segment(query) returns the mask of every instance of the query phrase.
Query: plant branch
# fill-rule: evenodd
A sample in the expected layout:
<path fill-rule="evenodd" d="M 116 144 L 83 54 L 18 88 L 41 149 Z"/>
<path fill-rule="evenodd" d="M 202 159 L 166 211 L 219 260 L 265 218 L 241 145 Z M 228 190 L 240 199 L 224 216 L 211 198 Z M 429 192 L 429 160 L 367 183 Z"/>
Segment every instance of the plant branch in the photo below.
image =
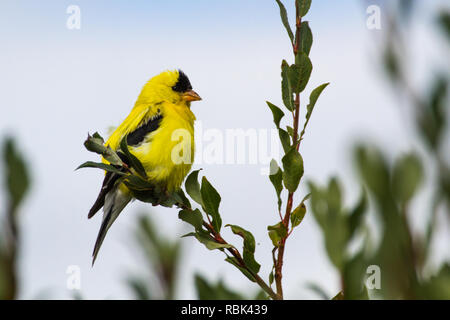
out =
<path fill-rule="evenodd" d="M 236 248 L 232 247 L 227 249 L 228 252 L 235 257 L 239 264 L 239 266 L 243 268 L 249 272 L 254 278 L 256 282 L 272 299 L 276 300 L 280 300 L 280 296 L 275 293 L 258 274 L 255 273 L 250 270 L 243 259 L 239 251 Z M 205 226 L 217 242 L 221 244 L 228 244 L 228 242 L 223 239 L 220 233 L 216 232 L 212 226 L 212 225 L 204 221 L 203 222 L 203 226 Z"/>
<path fill-rule="evenodd" d="M 276 260 L 275 271 L 276 292 L 283 300 L 282 272 L 284 253 L 286 241 L 290 234 L 291 233 L 287 233 L 286 236 L 281 239 L 278 249 L 278 257 Z M 296 93 L 294 102 L 295 108 L 295 112 L 293 112 L 293 144 L 297 150 L 299 149 L 298 138 L 299 124 L 300 102 L 300 93 Z M 300 42 L 300 33 L 301 21 L 302 19 L 299 11 L 298 2 L 296 2 L 296 29 L 295 42 L 293 46 L 294 60 L 298 53 Z M 291 211 L 292 213 L 294 192 L 289 192 L 287 202 L 285 215 L 282 221 L 287 230 L 289 230 L 289 226 Z"/>

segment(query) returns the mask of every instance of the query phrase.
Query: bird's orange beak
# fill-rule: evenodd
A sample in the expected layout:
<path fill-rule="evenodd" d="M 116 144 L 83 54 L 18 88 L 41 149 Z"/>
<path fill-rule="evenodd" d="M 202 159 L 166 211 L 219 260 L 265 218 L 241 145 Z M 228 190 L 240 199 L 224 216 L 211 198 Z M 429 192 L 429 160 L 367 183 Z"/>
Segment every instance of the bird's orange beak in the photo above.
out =
<path fill-rule="evenodd" d="M 195 101 L 199 101 L 203 99 L 194 91 L 192 90 L 189 90 L 182 95 L 182 99 L 189 102 Z"/>

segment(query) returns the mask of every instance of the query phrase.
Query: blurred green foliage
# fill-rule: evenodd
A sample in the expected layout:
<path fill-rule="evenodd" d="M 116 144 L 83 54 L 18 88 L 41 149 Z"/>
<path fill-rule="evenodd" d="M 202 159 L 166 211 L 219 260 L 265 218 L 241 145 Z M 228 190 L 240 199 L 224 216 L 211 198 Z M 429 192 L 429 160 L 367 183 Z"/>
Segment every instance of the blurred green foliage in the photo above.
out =
<path fill-rule="evenodd" d="M 173 240 L 168 239 L 165 235 L 156 231 L 158 229 L 148 214 L 142 214 L 137 221 L 137 228 L 133 233 L 136 242 L 136 246 L 141 252 L 144 259 L 147 272 L 147 276 L 140 276 L 134 275 L 130 272 L 127 277 L 127 286 L 131 291 L 134 298 L 140 300 L 163 299 L 176 299 L 176 290 L 179 283 L 179 277 L 178 273 L 182 268 L 182 254 L 187 252 L 183 247 L 179 239 Z M 228 287 L 221 279 L 214 284 L 197 272 L 194 276 L 194 281 L 197 298 L 203 300 L 221 300 L 266 299 L 266 295 L 260 290 L 255 296 L 246 296 Z"/>
<path fill-rule="evenodd" d="M 3 214 L 0 218 L 1 223 L 0 236 L 0 300 L 8 300 L 17 298 L 18 292 L 18 287 L 17 260 L 21 237 L 19 219 L 19 209 L 29 190 L 30 186 L 30 177 L 28 169 L 24 159 L 22 155 L 17 148 L 16 143 L 13 139 L 9 137 L 4 140 L 2 148 L 2 155 L 4 170 L 4 185 L 6 205 Z"/>
<path fill-rule="evenodd" d="M 337 177 L 330 179 L 328 186 L 322 187 L 310 182 L 312 213 L 322 231 L 328 256 L 340 274 L 342 290 L 340 294 L 343 299 L 365 299 L 369 298 L 394 299 L 450 299 L 450 261 L 444 261 L 440 266 L 433 265 L 429 258 L 433 249 L 432 240 L 440 234 L 436 224 L 438 213 L 446 213 L 450 219 L 449 165 L 447 156 L 450 149 L 444 137 L 448 134 L 449 86 L 450 70 L 440 67 L 438 73 L 432 73 L 428 92 L 415 89 L 409 81 L 410 62 L 400 54 L 408 51 L 406 47 L 401 47 L 405 42 L 415 1 L 401 1 L 397 10 L 390 11 L 389 26 L 384 38 L 382 60 L 385 73 L 397 94 L 406 96 L 409 109 L 415 116 L 413 126 L 423 142 L 423 149 L 428 153 L 427 157 L 420 156 L 418 152 L 397 155 L 393 163 L 389 163 L 386 151 L 365 142 L 354 148 L 354 166 L 363 187 L 361 200 L 351 208 L 345 208 L 343 188 Z M 431 205 L 426 213 L 428 221 L 419 231 L 411 228 L 411 214 L 419 213 L 412 203 L 419 194 L 425 181 L 432 181 L 434 185 Z M 449 12 L 440 12 L 438 18 L 438 25 L 449 38 Z M 380 282 L 379 287 L 368 291 L 366 285 L 372 275 L 369 270 L 379 270 Z M 367 219 L 370 212 L 375 212 L 376 219 Z M 373 239 L 379 239 L 375 245 Z"/>
<path fill-rule="evenodd" d="M 146 263 L 146 268 L 153 282 L 142 277 L 134 276 L 129 276 L 127 281 L 136 299 L 146 300 L 153 299 L 175 299 L 176 288 L 181 257 L 181 244 L 179 240 L 172 241 L 166 238 L 157 232 L 155 227 L 148 215 L 141 215 L 137 222 L 137 227 L 134 233 L 136 243 L 136 247 L 140 249 Z"/>
<path fill-rule="evenodd" d="M 208 282 L 202 275 L 196 273 L 195 278 L 195 285 L 197 294 L 197 298 L 201 300 L 266 300 L 267 298 L 266 294 L 260 289 L 256 295 L 250 296 L 251 295 L 246 296 L 238 292 L 231 289 L 221 280 L 220 280 L 215 283 Z"/>

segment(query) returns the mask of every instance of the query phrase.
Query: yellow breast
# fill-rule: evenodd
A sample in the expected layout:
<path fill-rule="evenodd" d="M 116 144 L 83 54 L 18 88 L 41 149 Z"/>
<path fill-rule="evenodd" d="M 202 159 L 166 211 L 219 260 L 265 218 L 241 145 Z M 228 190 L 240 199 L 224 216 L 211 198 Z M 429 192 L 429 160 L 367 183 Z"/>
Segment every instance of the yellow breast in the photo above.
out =
<path fill-rule="evenodd" d="M 194 159 L 195 146 L 194 139 L 194 125 L 195 117 L 187 105 L 176 105 L 167 103 L 161 106 L 161 110 L 163 117 L 159 128 L 148 136 L 145 142 L 138 146 L 129 149 L 142 163 L 146 171 L 150 181 L 159 183 L 163 185 L 170 191 L 178 189 L 181 185 L 185 177 L 190 170 Z"/>

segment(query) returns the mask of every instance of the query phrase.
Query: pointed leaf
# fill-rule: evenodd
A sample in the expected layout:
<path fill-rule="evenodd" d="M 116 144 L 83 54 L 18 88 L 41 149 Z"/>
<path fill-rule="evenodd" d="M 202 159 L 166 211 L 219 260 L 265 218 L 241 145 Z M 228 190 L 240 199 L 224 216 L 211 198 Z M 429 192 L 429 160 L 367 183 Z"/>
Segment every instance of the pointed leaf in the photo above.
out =
<path fill-rule="evenodd" d="M 290 83 L 289 76 L 290 71 L 289 70 L 290 68 L 288 64 L 284 59 L 282 62 L 281 70 L 282 82 L 282 96 L 283 102 L 287 109 L 291 111 L 293 110 L 294 106 L 293 92 L 292 87 Z"/>
<path fill-rule="evenodd" d="M 307 112 L 306 119 L 309 119 L 313 111 L 315 105 L 319 97 L 323 91 L 329 84 L 330 83 L 326 83 L 321 85 L 320 86 L 313 90 L 310 96 L 310 100 L 308 105 L 307 108 Z"/>
<path fill-rule="evenodd" d="M 280 126 L 280 122 L 284 115 L 284 112 L 279 108 L 273 104 L 267 101 L 266 102 L 267 104 L 271 110 L 273 115 L 273 120 L 277 128 L 281 127 Z"/>
<path fill-rule="evenodd" d="M 181 210 L 179 213 L 178 217 L 185 222 L 186 222 L 192 225 L 197 231 L 202 229 L 203 219 L 201 212 L 197 209 L 192 211 L 186 210 Z"/>
<path fill-rule="evenodd" d="M 151 190 L 155 188 L 155 186 L 146 180 L 145 180 L 139 176 L 135 175 L 128 175 L 123 179 L 124 184 L 132 190 L 135 191 L 146 191 Z"/>
<path fill-rule="evenodd" d="M 104 159 L 108 161 L 109 164 L 121 166 L 124 165 L 122 161 L 115 151 L 114 151 L 108 146 L 104 146 L 104 140 L 97 132 L 90 136 L 89 134 L 87 139 L 84 143 L 85 148 L 89 151 L 102 155 Z"/>
<path fill-rule="evenodd" d="M 186 180 L 185 185 L 186 191 L 193 200 L 199 204 L 203 206 L 203 202 L 200 190 L 200 185 L 198 181 L 198 175 L 200 170 L 196 170 L 191 173 Z"/>
<path fill-rule="evenodd" d="M 250 281 L 255 282 L 256 282 L 255 278 L 254 277 L 249 271 L 244 268 L 240 266 L 239 262 L 237 261 L 235 257 L 228 257 L 224 260 L 226 261 L 233 265 L 241 271 Z"/>
<path fill-rule="evenodd" d="M 278 203 L 278 210 L 282 209 L 281 208 L 282 202 L 281 197 L 281 193 L 283 189 L 282 180 L 282 171 L 279 167 L 277 163 L 273 158 L 270 164 L 270 173 L 269 178 L 273 185 L 275 189 L 277 195 Z"/>
<path fill-rule="evenodd" d="M 310 29 L 308 21 L 304 21 L 301 25 L 300 30 L 300 36 L 299 51 L 304 53 L 309 56 L 313 41 L 313 37 L 311 29 Z"/>
<path fill-rule="evenodd" d="M 241 227 L 234 225 L 225 225 L 230 227 L 233 233 L 238 235 L 242 237 L 244 241 L 243 248 L 243 259 L 246 265 L 253 273 L 257 274 L 260 269 L 260 264 L 256 261 L 254 257 L 255 249 L 255 241 L 254 237 L 250 232 L 246 230 Z"/>
<path fill-rule="evenodd" d="M 350 237 L 352 237 L 357 229 L 359 228 L 362 220 L 363 220 L 364 214 L 367 208 L 367 195 L 365 191 L 363 190 L 361 194 L 360 198 L 357 204 L 353 210 L 351 212 L 349 218 L 349 231 Z"/>
<path fill-rule="evenodd" d="M 207 232 L 196 232 L 194 236 L 200 242 L 205 245 L 207 249 L 212 250 L 218 249 L 221 250 L 228 248 L 232 248 L 233 246 L 229 244 L 224 244 L 216 242 Z"/>
<path fill-rule="evenodd" d="M 312 0 L 296 0 L 297 2 L 298 7 L 299 11 L 299 15 L 302 17 L 304 17 L 308 12 L 310 8 Z"/>
<path fill-rule="evenodd" d="M 7 138 L 4 143 L 3 148 L 3 157 L 5 165 L 5 184 L 7 188 L 9 204 L 11 207 L 13 214 L 24 198 L 29 190 L 30 182 L 30 178 L 29 171 L 24 159 L 17 149 L 14 140 L 11 138 Z"/>
<path fill-rule="evenodd" d="M 202 179 L 201 190 L 200 190 L 203 201 L 203 206 L 207 214 L 209 214 L 212 218 L 212 223 L 213 227 L 216 232 L 220 232 L 222 221 L 219 212 L 219 207 L 221 199 L 220 195 L 216 190 L 209 182 L 204 176 Z"/>
<path fill-rule="evenodd" d="M 172 195 L 176 202 L 179 207 L 183 206 L 183 208 L 187 208 L 191 209 L 192 208 L 191 204 L 189 200 L 182 189 L 178 189 L 180 190 L 175 191 Z"/>
<path fill-rule="evenodd" d="M 283 129 L 279 128 L 279 136 L 283 149 L 285 153 L 288 153 L 291 148 L 291 139 L 289 133 Z"/>
<path fill-rule="evenodd" d="M 298 92 L 303 92 L 303 91 L 306 87 L 309 81 L 312 72 L 313 66 L 311 61 L 307 54 L 305 52 L 299 51 L 299 52 L 296 57 L 296 64 L 299 68 L 299 74 L 300 72 L 299 79 L 300 83 L 298 85 Z"/>
<path fill-rule="evenodd" d="M 280 14 L 282 22 L 286 30 L 291 41 L 292 44 L 294 40 L 294 36 L 288 20 L 287 11 L 285 7 L 281 1 L 280 0 L 276 0 L 277 4 L 278 3 L 280 10 Z"/>
<path fill-rule="evenodd" d="M 120 175 L 124 175 L 125 173 L 123 172 L 111 165 L 109 165 L 102 163 L 98 163 L 90 161 L 84 163 L 74 170 L 77 170 L 83 168 L 97 168 L 102 169 L 106 171 L 112 172 Z"/>
<path fill-rule="evenodd" d="M 305 133 L 307 125 L 308 125 L 310 119 L 316 103 L 323 90 L 329 85 L 329 83 L 325 83 L 313 90 L 310 96 L 310 100 L 308 105 L 307 107 L 306 120 L 303 128 L 301 133 L 300 134 L 301 139 Z"/>
<path fill-rule="evenodd" d="M 409 201 L 414 195 L 419 186 L 423 179 L 423 167 L 421 162 L 418 156 L 414 154 L 408 154 L 398 159 L 394 167 L 392 181 L 393 187 L 393 192 L 397 199 L 404 203 Z"/>

